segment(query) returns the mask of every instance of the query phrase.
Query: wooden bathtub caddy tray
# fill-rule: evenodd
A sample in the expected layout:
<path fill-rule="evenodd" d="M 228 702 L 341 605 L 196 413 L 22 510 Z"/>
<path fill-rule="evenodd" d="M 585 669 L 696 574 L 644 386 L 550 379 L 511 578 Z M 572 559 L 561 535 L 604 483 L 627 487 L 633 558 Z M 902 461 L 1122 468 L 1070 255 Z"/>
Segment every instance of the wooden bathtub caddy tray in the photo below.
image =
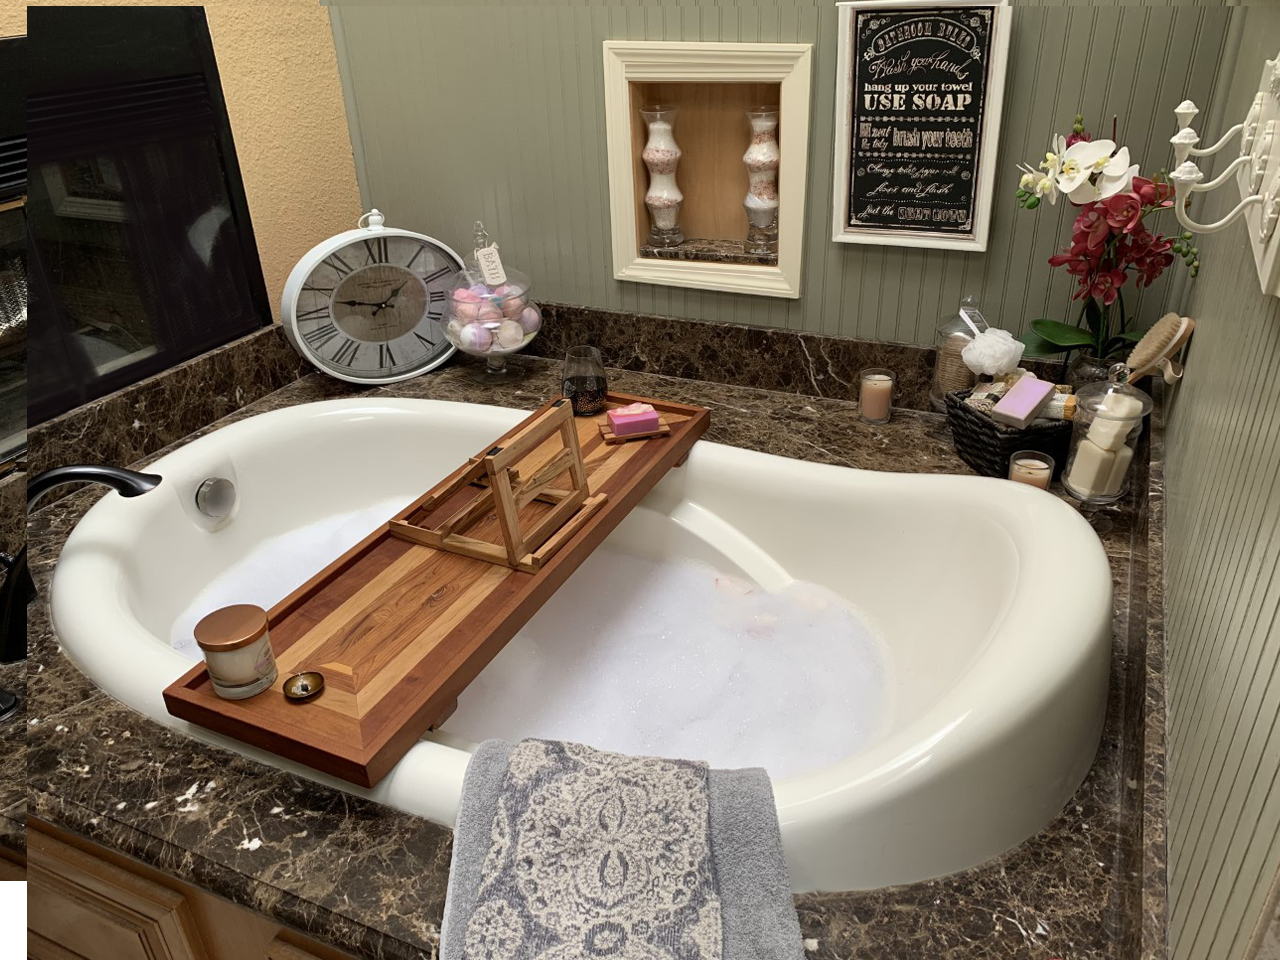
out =
<path fill-rule="evenodd" d="M 639 442 L 607 443 L 600 428 L 606 416 L 575 418 L 568 400 L 551 401 L 487 447 L 268 611 L 269 632 L 280 675 L 272 688 L 247 700 L 229 701 L 215 695 L 203 662 L 163 691 L 167 710 L 175 716 L 363 786 L 374 786 L 426 731 L 449 718 L 458 696 L 568 577 L 672 467 L 680 464 L 710 423 L 708 409 L 610 392 L 608 408 L 643 400 L 657 408 L 665 431 Z M 295 704 L 282 696 L 281 685 L 288 676 L 310 669 L 324 674 L 326 688 L 313 700 Z"/>

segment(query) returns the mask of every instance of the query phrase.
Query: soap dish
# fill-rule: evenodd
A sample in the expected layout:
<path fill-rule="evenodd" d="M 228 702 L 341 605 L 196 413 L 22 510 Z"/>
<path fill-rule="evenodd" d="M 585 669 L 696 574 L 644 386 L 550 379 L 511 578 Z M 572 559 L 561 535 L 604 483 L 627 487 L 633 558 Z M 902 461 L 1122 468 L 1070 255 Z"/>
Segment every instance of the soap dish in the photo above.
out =
<path fill-rule="evenodd" d="M 670 427 L 663 422 L 657 430 L 618 436 L 613 433 L 607 421 L 599 425 L 602 438 L 606 444 L 616 444 L 623 443 L 633 440 L 662 436 L 670 433 Z"/>

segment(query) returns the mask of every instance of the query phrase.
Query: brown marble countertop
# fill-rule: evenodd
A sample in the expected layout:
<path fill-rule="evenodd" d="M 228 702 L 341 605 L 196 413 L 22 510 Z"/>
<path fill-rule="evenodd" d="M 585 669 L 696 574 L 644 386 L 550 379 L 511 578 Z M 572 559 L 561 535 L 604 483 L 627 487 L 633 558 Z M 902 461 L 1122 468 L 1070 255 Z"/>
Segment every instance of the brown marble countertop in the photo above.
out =
<path fill-rule="evenodd" d="M 450 830 L 185 737 L 113 701 L 61 654 L 43 598 L 31 607 L 26 675 L 27 716 L 9 729 L 25 729 L 28 748 L 5 753 L 4 767 L 25 763 L 31 812 L 364 958 L 435 957 L 450 854 Z M 1163 833 L 1163 800 L 1143 788 L 1162 768 L 1162 727 L 1150 722 L 1163 697 L 1147 676 L 1148 570 L 1159 566 L 1149 551 L 1150 512 L 1158 515 L 1158 496 L 1149 512 L 1146 498 L 1132 498 L 1095 515 L 1115 576 L 1115 628 L 1111 693 L 1102 744 L 1089 776 L 1064 811 L 1035 837 L 993 861 L 938 880 L 872 891 L 806 894 L 795 898 L 810 957 L 909 960 L 913 958 L 1132 958 L 1158 955 L 1152 937 L 1163 943 Z M 622 391 L 705 405 L 713 411 L 707 439 L 789 457 L 867 469 L 938 473 L 969 473 L 954 452 L 944 416 L 902 409 L 886 427 L 862 424 L 851 402 L 612 370 L 610 385 Z M 558 393 L 558 364 L 523 358 L 531 376 L 517 385 L 495 389 L 474 385 L 461 362 L 412 381 L 366 392 L 314 374 L 280 389 L 143 461 L 235 420 L 294 404 L 360 394 L 485 402 L 530 409 Z M 99 494 L 91 489 L 56 501 L 34 513 L 27 524 L 33 574 L 44 595 L 61 543 Z M 0 798 L 0 822 L 20 826 L 20 812 Z M 1144 463 L 1134 485 L 1142 491 L 1149 481 Z"/>

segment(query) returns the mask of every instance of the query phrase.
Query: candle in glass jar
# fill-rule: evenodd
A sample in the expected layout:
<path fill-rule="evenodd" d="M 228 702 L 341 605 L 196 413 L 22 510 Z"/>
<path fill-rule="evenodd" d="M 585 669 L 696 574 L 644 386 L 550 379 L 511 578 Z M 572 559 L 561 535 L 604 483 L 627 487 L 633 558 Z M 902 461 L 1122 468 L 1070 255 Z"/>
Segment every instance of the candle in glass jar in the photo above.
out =
<path fill-rule="evenodd" d="M 884 369 L 867 369 L 860 374 L 860 416 L 865 421 L 873 423 L 884 423 L 890 420 L 891 403 L 895 384 L 895 376 L 892 371 Z"/>
<path fill-rule="evenodd" d="M 256 605 L 240 604 L 222 608 L 207 615 L 198 622 L 194 631 L 195 640 L 204 654 L 212 686 L 217 695 L 226 699 L 242 699 L 256 695 L 271 686 L 276 679 L 277 671 L 268 633 L 266 611 Z"/>
<path fill-rule="evenodd" d="M 1036 451 L 1019 451 L 1010 458 L 1008 479 L 1030 485 L 1047 491 L 1053 475 L 1054 463 L 1052 458 Z"/>

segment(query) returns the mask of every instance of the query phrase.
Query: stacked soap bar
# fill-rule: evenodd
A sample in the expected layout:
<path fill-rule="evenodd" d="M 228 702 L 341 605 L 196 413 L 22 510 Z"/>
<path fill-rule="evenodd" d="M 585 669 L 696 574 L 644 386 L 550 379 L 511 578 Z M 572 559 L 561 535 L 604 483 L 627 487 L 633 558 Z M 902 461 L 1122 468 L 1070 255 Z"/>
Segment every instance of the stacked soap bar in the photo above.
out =
<path fill-rule="evenodd" d="M 660 420 L 654 407 L 650 404 L 638 402 L 626 406 L 610 409 L 607 413 L 609 428 L 616 437 L 629 436 L 657 431 L 660 426 Z"/>
<path fill-rule="evenodd" d="M 1014 383 L 992 409 L 990 416 L 997 421 L 1021 429 L 1026 428 L 1049 403 L 1056 393 L 1055 384 L 1030 376 L 1024 376 Z"/>
<path fill-rule="evenodd" d="M 1133 458 L 1133 450 L 1125 443 L 1136 422 L 1141 423 L 1143 405 L 1137 398 L 1111 393 L 1102 400 L 1085 437 L 1080 440 L 1073 457 L 1067 480 L 1073 490 L 1086 496 L 1113 496 L 1119 493 Z"/>

